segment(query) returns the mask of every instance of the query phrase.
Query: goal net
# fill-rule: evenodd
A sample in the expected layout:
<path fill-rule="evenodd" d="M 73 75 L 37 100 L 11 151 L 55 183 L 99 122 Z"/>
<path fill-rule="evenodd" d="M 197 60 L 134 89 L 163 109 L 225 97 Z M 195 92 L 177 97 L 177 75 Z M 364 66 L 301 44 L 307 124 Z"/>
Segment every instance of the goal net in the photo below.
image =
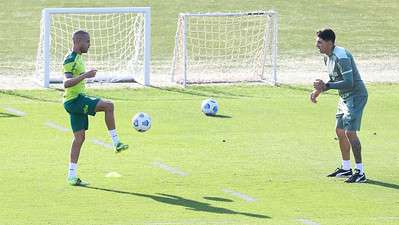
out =
<path fill-rule="evenodd" d="M 258 12 L 230 13 L 188 13 L 180 14 L 178 20 L 174 52 L 171 75 L 172 75 L 172 81 L 184 85 L 192 83 L 229 82 L 245 82 L 258 81 L 276 83 L 276 71 L 278 18 L 276 12 L 272 11 L 260 11 Z"/>
<path fill-rule="evenodd" d="M 135 81 L 149 86 L 150 58 L 150 7 L 117 7 L 115 8 L 49 8 L 42 11 L 40 38 L 37 54 L 36 67 L 36 76 L 42 82 L 43 86 L 48 87 L 50 82 L 61 82 L 63 79 L 62 66 L 66 55 L 72 48 L 72 34 L 78 30 L 86 30 L 90 35 L 90 48 L 87 54 L 84 55 L 87 69 L 95 67 L 98 71 L 96 77 L 92 80 L 104 82 Z"/>

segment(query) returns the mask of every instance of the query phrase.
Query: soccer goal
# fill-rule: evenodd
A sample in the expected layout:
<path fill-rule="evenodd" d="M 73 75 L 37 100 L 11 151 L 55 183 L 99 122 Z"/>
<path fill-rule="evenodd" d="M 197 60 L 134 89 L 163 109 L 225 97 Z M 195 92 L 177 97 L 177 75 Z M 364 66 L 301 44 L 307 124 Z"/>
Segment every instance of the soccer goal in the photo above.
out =
<path fill-rule="evenodd" d="M 261 81 L 276 84 L 277 80 L 277 44 L 278 22 L 278 14 L 274 11 L 259 11 L 255 12 L 225 13 L 183 13 L 179 15 L 176 34 L 173 60 L 171 73 L 172 77 L 172 82 L 176 82 L 185 85 L 192 83 L 241 82 Z"/>
<path fill-rule="evenodd" d="M 49 87 L 50 82 L 59 82 L 63 81 L 62 67 L 65 55 L 72 49 L 72 34 L 77 30 L 81 29 L 87 31 L 90 35 L 90 49 L 83 59 L 85 59 L 87 68 L 93 67 L 97 69 L 98 71 L 94 81 L 108 82 L 129 81 L 134 81 L 146 85 L 150 85 L 150 51 L 151 45 L 150 16 L 151 12 L 149 7 L 114 7 L 112 8 L 51 8 L 43 9 L 42 14 L 40 34 L 40 40 L 37 53 L 36 68 L 36 77 L 40 79 L 44 87 Z"/>

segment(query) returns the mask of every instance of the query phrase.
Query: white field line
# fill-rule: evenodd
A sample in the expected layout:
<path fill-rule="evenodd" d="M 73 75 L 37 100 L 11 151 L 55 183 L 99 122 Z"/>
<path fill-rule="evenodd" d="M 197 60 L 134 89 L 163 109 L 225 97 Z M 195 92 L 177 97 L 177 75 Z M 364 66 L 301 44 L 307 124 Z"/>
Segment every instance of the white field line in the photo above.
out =
<path fill-rule="evenodd" d="M 62 126 L 51 121 L 48 121 L 44 124 L 48 127 L 56 129 L 60 131 L 65 132 L 69 131 L 69 129 Z"/>
<path fill-rule="evenodd" d="M 101 146 L 108 149 L 113 149 L 113 145 L 108 143 L 106 143 L 98 139 L 94 138 L 93 137 L 92 142 L 95 144 Z"/>
<path fill-rule="evenodd" d="M 227 189 L 223 189 L 223 193 L 224 192 L 237 197 L 242 199 L 248 202 L 255 202 L 256 200 L 256 199 L 252 197 L 247 195 L 233 190 Z"/>
<path fill-rule="evenodd" d="M 110 178 L 117 177 L 121 177 L 122 175 L 116 172 L 110 172 L 106 174 L 105 177 Z"/>
<path fill-rule="evenodd" d="M 180 170 L 181 169 L 175 168 L 173 167 L 161 162 L 157 161 L 156 161 L 152 163 L 153 165 L 154 166 L 162 169 L 173 174 L 175 174 L 181 176 L 186 176 L 189 174 L 185 172 Z"/>
<path fill-rule="evenodd" d="M 5 110 L 10 113 L 18 116 L 25 116 L 26 114 L 25 112 L 9 107 L 4 107 Z"/>
<path fill-rule="evenodd" d="M 213 224 L 238 224 L 238 221 L 231 220 L 221 221 L 207 221 L 203 219 L 199 219 L 197 220 L 193 220 L 179 221 L 171 222 L 173 221 L 167 222 L 146 222 L 143 224 L 150 225 L 189 225 L 194 225 Z"/>
<path fill-rule="evenodd" d="M 298 219 L 296 220 L 306 225 L 321 225 L 319 223 L 306 219 Z"/>

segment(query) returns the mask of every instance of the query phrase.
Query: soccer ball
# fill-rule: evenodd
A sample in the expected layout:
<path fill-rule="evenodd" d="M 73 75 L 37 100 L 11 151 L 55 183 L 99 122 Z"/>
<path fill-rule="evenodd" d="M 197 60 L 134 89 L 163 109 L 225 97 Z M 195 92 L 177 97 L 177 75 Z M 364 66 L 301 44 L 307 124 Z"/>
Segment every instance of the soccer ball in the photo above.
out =
<path fill-rule="evenodd" d="M 208 116 L 216 114 L 218 110 L 218 106 L 217 102 L 213 99 L 207 99 L 203 101 L 201 105 L 201 109 L 204 114 Z"/>
<path fill-rule="evenodd" d="M 132 119 L 132 125 L 136 130 L 140 132 L 144 132 L 151 128 L 151 120 L 150 116 L 145 113 L 141 112 L 139 113 L 137 113 Z"/>

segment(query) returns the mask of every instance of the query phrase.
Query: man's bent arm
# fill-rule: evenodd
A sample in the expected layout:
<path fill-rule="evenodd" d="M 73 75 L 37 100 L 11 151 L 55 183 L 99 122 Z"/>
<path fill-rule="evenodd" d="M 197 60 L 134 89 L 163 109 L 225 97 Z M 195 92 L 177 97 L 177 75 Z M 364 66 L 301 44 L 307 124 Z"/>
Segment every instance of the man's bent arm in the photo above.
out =
<path fill-rule="evenodd" d="M 75 86 L 77 84 L 86 78 L 86 73 L 82 73 L 82 74 L 74 78 L 73 77 L 71 73 L 66 72 L 65 74 L 66 80 L 64 80 L 64 88 L 67 88 Z"/>
<path fill-rule="evenodd" d="M 343 80 L 334 82 L 332 81 L 327 82 L 326 85 L 327 89 L 340 89 L 338 90 L 350 89 L 354 87 L 354 83 L 352 67 L 349 59 L 344 59 L 340 61 L 338 65 L 340 71 L 343 76 Z"/>

